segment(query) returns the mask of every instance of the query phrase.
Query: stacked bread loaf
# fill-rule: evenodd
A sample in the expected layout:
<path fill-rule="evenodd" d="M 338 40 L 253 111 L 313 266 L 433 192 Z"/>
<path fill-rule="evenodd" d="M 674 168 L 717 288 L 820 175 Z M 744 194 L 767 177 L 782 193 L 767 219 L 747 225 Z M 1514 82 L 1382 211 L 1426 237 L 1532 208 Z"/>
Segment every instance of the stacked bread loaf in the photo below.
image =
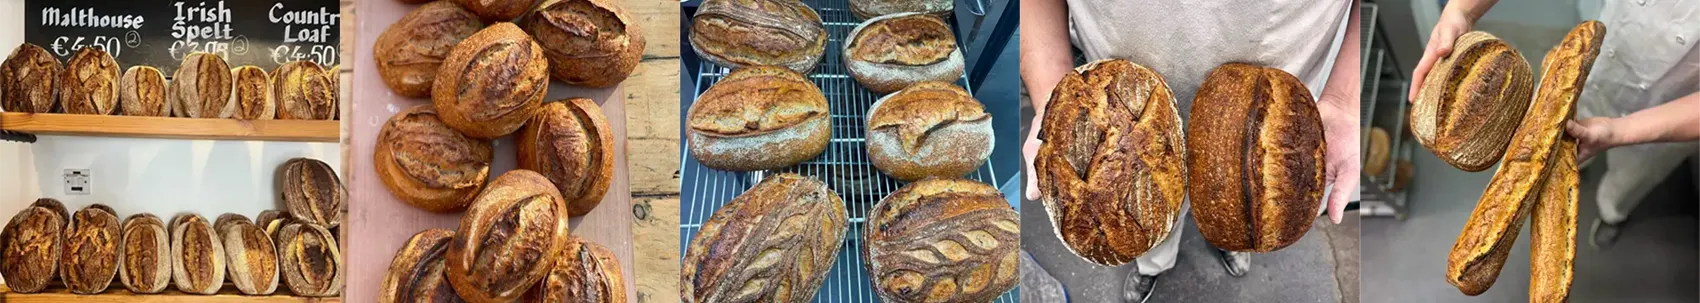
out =
<path fill-rule="evenodd" d="M 291 61 L 270 72 L 251 66 L 231 67 L 220 55 L 200 52 L 188 54 L 169 80 L 155 66 L 135 65 L 120 72 L 118 62 L 109 54 L 97 48 L 82 48 L 63 65 L 49 53 L 33 44 L 22 44 L 0 66 L 0 110 L 11 112 L 82 114 L 91 115 L 162 116 L 251 120 L 282 119 L 333 120 L 338 110 L 337 74 L 309 61 Z"/>

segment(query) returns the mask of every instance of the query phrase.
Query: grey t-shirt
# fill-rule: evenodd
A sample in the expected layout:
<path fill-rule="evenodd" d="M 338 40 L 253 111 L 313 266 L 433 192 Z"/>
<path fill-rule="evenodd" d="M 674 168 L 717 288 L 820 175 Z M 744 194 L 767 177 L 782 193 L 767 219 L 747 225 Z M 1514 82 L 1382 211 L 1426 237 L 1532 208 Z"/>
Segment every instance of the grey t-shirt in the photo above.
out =
<path fill-rule="evenodd" d="M 1189 116 L 1190 106 L 1195 93 L 1210 70 L 1225 63 L 1240 62 L 1278 68 L 1293 74 L 1309 88 L 1313 98 L 1319 97 L 1343 39 L 1350 1 L 1320 1 L 1296 0 L 1250 1 L 1208 0 L 1174 1 L 1067 0 L 1072 41 L 1088 61 L 1110 58 L 1126 59 L 1154 70 L 1163 76 L 1174 94 L 1183 117 Z"/>

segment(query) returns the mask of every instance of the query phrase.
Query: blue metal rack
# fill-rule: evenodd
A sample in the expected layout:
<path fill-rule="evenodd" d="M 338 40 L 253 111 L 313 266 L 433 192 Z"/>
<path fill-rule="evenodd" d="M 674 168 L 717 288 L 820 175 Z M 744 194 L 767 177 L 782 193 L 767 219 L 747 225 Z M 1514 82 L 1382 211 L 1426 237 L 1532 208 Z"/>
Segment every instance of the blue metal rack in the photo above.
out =
<path fill-rule="evenodd" d="M 703 167 L 686 153 L 681 153 L 681 255 L 685 253 L 701 225 L 719 208 L 770 174 L 788 172 L 813 177 L 825 183 L 845 201 L 850 218 L 850 228 L 842 248 L 823 285 L 814 298 L 814 302 L 879 302 L 861 256 L 862 227 L 868 210 L 888 194 L 900 188 L 906 183 L 885 176 L 873 167 L 866 152 L 865 139 L 866 110 L 882 96 L 863 88 L 850 78 L 841 60 L 842 42 L 850 32 L 861 22 L 851 14 L 846 0 L 804 0 L 820 14 L 829 36 L 823 60 L 808 76 L 823 92 L 829 104 L 832 121 L 831 141 L 826 151 L 815 158 L 795 166 L 774 171 L 740 172 L 721 171 Z M 731 71 L 727 68 L 703 61 L 696 70 L 695 87 L 684 107 Z M 1000 187 L 1002 180 L 989 164 L 984 164 L 967 178 Z M 1018 288 L 999 297 L 995 302 L 1018 302 Z M 966 75 L 956 82 L 968 91 L 973 92 Z"/>

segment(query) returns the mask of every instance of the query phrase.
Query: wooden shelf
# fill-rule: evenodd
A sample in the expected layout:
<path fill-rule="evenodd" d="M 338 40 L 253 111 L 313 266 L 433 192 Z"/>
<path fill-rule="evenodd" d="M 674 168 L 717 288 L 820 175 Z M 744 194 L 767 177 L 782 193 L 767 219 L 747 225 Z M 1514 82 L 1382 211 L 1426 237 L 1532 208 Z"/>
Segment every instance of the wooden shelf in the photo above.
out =
<path fill-rule="evenodd" d="M 12 113 L 0 113 L 0 130 L 41 135 L 56 135 L 188 139 L 281 141 L 328 142 L 340 142 L 339 121 L 209 119 L 191 118 L 122 116 Z"/>
<path fill-rule="evenodd" d="M 281 303 L 339 303 L 343 300 L 338 297 L 329 297 L 321 298 L 292 296 L 284 285 L 280 282 L 277 290 L 273 295 L 263 296 L 252 296 L 240 294 L 233 285 L 227 284 L 216 294 L 208 295 L 185 294 L 169 286 L 166 291 L 156 294 L 141 294 L 131 293 L 118 283 L 114 283 L 104 292 L 92 295 L 75 294 L 60 286 L 53 286 L 41 292 L 32 294 L 14 293 L 0 283 L 0 302 L 13 303 L 73 303 L 136 302 L 180 303 L 223 302 L 258 302 Z"/>

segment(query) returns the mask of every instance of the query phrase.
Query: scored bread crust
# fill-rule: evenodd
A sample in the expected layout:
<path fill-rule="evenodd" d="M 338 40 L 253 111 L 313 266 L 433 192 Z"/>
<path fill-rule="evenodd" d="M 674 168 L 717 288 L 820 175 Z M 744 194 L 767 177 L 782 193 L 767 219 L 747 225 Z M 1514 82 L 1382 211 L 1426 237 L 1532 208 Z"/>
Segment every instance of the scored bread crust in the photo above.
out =
<path fill-rule="evenodd" d="M 238 119 L 251 120 L 271 120 L 275 118 L 277 106 L 274 97 L 270 75 L 266 70 L 250 65 L 245 65 L 231 69 L 233 80 L 233 91 L 231 95 L 231 102 L 236 106 L 234 117 Z"/>
<path fill-rule="evenodd" d="M 176 288 L 184 293 L 201 294 L 214 294 L 221 288 L 225 279 L 226 268 L 225 251 L 218 234 L 206 220 L 198 215 L 184 214 L 173 220 L 172 233 L 172 277 Z"/>
<path fill-rule="evenodd" d="M 121 114 L 129 116 L 168 116 L 172 114 L 172 102 L 168 102 L 167 81 L 162 72 L 152 66 L 135 65 L 126 70 L 120 81 L 120 103 L 119 107 Z"/>
<path fill-rule="evenodd" d="M 96 48 L 86 47 L 79 51 L 69 60 L 59 76 L 60 89 L 59 98 L 65 112 L 69 114 L 110 115 L 117 112 L 119 105 L 119 73 L 118 64 L 109 53 Z"/>
<path fill-rule="evenodd" d="M 1193 217 L 1202 236 L 1215 247 L 1230 251 L 1269 252 L 1291 245 L 1308 231 L 1319 210 L 1324 187 L 1324 153 L 1326 146 L 1320 115 L 1309 90 L 1294 76 L 1279 69 L 1240 63 L 1228 63 L 1213 69 L 1205 79 L 1191 106 L 1192 119 L 1187 127 L 1189 188 Z"/>
<path fill-rule="evenodd" d="M 1519 233 L 1525 218 L 1534 212 L 1548 182 L 1552 182 L 1558 167 L 1569 167 L 1575 163 L 1554 163 L 1564 156 L 1565 143 L 1564 123 L 1574 116 L 1575 106 L 1592 66 L 1600 51 L 1605 29 L 1599 22 L 1589 21 L 1575 27 L 1558 46 L 1550 50 L 1543 62 L 1541 87 L 1513 136 L 1498 168 L 1449 254 L 1446 274 L 1448 282 L 1467 295 L 1477 295 L 1489 289 L 1497 278 Z M 1533 229 L 1545 230 L 1533 237 L 1542 237 L 1541 246 L 1531 246 L 1534 266 L 1541 275 L 1531 282 L 1531 296 L 1567 296 L 1568 274 L 1556 274 L 1568 270 L 1568 262 L 1558 261 L 1573 258 L 1573 247 L 1567 251 L 1547 244 L 1571 242 L 1575 239 L 1555 239 L 1563 236 L 1562 227 L 1544 225 Z M 1562 293 L 1550 293 L 1539 290 L 1566 290 Z M 1549 216 L 1541 220 L 1566 220 Z"/>
<path fill-rule="evenodd" d="M 791 173 L 783 173 L 769 176 L 714 212 L 690 242 L 681 269 L 680 296 L 686 303 L 732 302 L 801 302 L 814 298 L 838 256 L 849 228 L 849 221 L 844 202 L 826 184 L 814 179 Z"/>
<path fill-rule="evenodd" d="M 990 302 L 1017 285 L 1019 276 L 1020 232 L 1019 214 L 1011 208 L 995 187 L 979 182 L 955 177 L 943 178 L 934 177 L 911 183 L 885 197 L 870 209 L 863 228 L 862 255 L 876 292 L 884 302 Z"/>
<path fill-rule="evenodd" d="M 122 226 L 122 246 L 119 250 L 119 272 L 118 279 L 130 291 L 136 293 L 159 293 L 171 284 L 172 270 L 170 234 L 164 222 L 152 214 L 142 213 L 127 217 Z"/>
<path fill-rule="evenodd" d="M 818 13 L 812 8 L 800 1 L 788 0 L 705 0 L 693 16 L 688 38 L 694 51 L 699 57 L 724 67 L 739 68 L 767 65 L 782 66 L 800 73 L 807 73 L 814 68 L 824 55 L 828 34 Z"/>
<path fill-rule="evenodd" d="M 415 234 L 397 252 L 386 272 L 380 290 L 378 302 L 383 303 L 412 302 L 462 302 L 446 280 L 444 257 L 454 235 L 454 231 L 443 229 L 429 229 Z"/>
<path fill-rule="evenodd" d="M 338 110 L 336 85 L 337 77 L 331 72 L 315 62 L 301 60 L 283 64 L 274 69 L 269 75 L 275 104 L 277 108 L 275 112 L 276 119 L 289 120 L 332 120 Z"/>
<path fill-rule="evenodd" d="M 47 113 L 53 112 L 59 105 L 58 92 L 62 84 L 58 78 L 64 66 L 48 51 L 34 44 L 24 43 L 15 49 L 0 66 L 0 105 L 6 112 Z"/>
<path fill-rule="evenodd" d="M 33 293 L 42 291 L 49 285 L 57 274 L 59 259 L 63 251 L 62 235 L 66 232 L 67 218 L 62 208 L 58 211 L 44 206 L 31 206 L 17 213 L 0 232 L 0 270 L 0 276 L 4 276 L 8 286 L 12 291 L 20 293 Z"/>
<path fill-rule="evenodd" d="M 229 118 L 234 115 L 235 105 L 230 101 L 233 88 L 233 80 L 229 67 L 224 59 L 216 54 L 197 52 L 186 56 L 168 84 L 168 99 L 173 103 L 172 108 L 176 117 L 199 118 Z"/>
<path fill-rule="evenodd" d="M 82 294 L 93 294 L 102 292 L 109 286 L 117 273 L 120 229 L 120 223 L 114 212 L 104 205 L 95 204 L 78 211 L 72 215 L 69 226 L 64 235 L 64 249 L 60 259 L 60 277 L 65 287 L 73 293 Z"/>
<path fill-rule="evenodd" d="M 614 152 L 612 130 L 599 106 L 589 98 L 576 98 L 546 103 L 520 131 L 516 139 L 519 168 L 538 172 L 546 177 L 555 185 L 566 202 L 568 215 L 575 217 L 585 215 L 601 203 L 613 177 Z"/>
<path fill-rule="evenodd" d="M 520 298 L 524 292 L 544 277 L 553 266 L 569 235 L 569 221 L 564 200 L 547 178 L 535 172 L 516 168 L 500 175 L 474 200 L 455 231 L 455 239 L 445 255 L 448 281 L 458 295 L 470 302 L 508 302 Z"/>
<path fill-rule="evenodd" d="M 786 69 L 772 66 L 759 66 L 735 70 L 712 86 L 696 100 L 688 111 L 686 119 L 689 151 L 692 157 L 705 166 L 721 170 L 742 171 L 764 170 L 788 167 L 815 157 L 824 151 L 830 142 L 831 122 L 828 103 L 818 87 L 802 75 Z"/>
<path fill-rule="evenodd" d="M 864 20 L 890 14 L 910 12 L 924 13 L 941 17 L 947 17 L 954 9 L 954 1 L 950 0 L 848 0 L 849 8 L 853 15 Z"/>
<path fill-rule="evenodd" d="M 1177 224 L 1186 192 L 1187 168 L 1184 164 L 1187 155 L 1183 124 L 1167 84 L 1157 72 L 1126 60 L 1107 59 L 1088 63 L 1065 75 L 1053 93 L 1040 129 L 1041 145 L 1034 161 L 1037 183 L 1054 231 L 1070 251 L 1087 260 L 1101 265 L 1114 266 L 1128 263 L 1163 241 Z"/>
<path fill-rule="evenodd" d="M 605 247 L 578 237 L 569 236 L 565 248 L 558 257 L 557 263 L 539 283 L 526 292 L 523 302 L 600 303 L 627 302 L 625 283 L 625 277 L 613 252 Z"/>
<path fill-rule="evenodd" d="M 413 107 L 391 117 L 379 133 L 373 157 L 374 168 L 379 178 L 393 196 L 415 207 L 434 212 L 447 212 L 463 210 L 478 193 L 489 176 L 490 165 L 494 156 L 491 141 L 465 136 L 443 123 L 432 105 L 427 104 Z"/>
<path fill-rule="evenodd" d="M 591 87 L 612 87 L 628 77 L 638 64 L 647 43 L 638 23 L 634 23 L 625 10 L 607 0 L 563 0 L 541 6 L 519 22 L 526 32 L 534 37 L 542 47 L 553 79 L 571 85 Z"/>
<path fill-rule="evenodd" d="M 871 91 L 882 94 L 893 92 L 926 81 L 939 81 L 950 82 L 962 76 L 964 68 L 964 60 L 953 33 L 944 20 L 935 16 L 916 13 L 901 13 L 876 17 L 864 22 L 851 31 L 848 36 L 851 42 L 845 44 L 842 55 L 849 74 L 860 84 Z M 863 45 L 870 40 L 893 39 L 899 40 L 897 45 L 887 45 L 882 49 L 864 49 L 872 46 Z M 867 60 L 866 56 L 872 54 L 896 57 L 880 61 Z M 931 49 L 930 56 L 915 55 L 916 51 L 907 48 Z M 949 52 L 936 52 L 942 48 L 948 48 Z"/>
<path fill-rule="evenodd" d="M 214 227 L 220 233 L 225 250 L 229 280 L 241 293 L 249 295 L 269 295 L 277 289 L 280 267 L 277 256 L 276 246 L 264 229 L 241 217 L 220 228 Z M 221 221 L 225 218 L 221 216 Z"/>
<path fill-rule="evenodd" d="M 295 222 L 282 228 L 277 235 L 278 256 L 281 280 L 295 296 L 324 297 L 336 296 L 341 293 L 347 272 L 346 263 L 335 237 L 323 227 L 309 223 Z"/>
<path fill-rule="evenodd" d="M 456 44 L 475 33 L 484 25 L 477 16 L 451 1 L 432 1 L 416 8 L 388 27 L 378 37 L 374 44 L 372 53 L 378 73 L 388 87 L 398 95 L 417 98 L 430 96 L 432 84 L 436 77 L 437 71 Z"/>
<path fill-rule="evenodd" d="M 502 22 L 494 24 L 461 41 L 444 60 L 432 84 L 432 100 L 441 119 L 444 123 L 470 137 L 486 139 L 494 139 L 515 132 L 532 116 L 543 100 L 548 86 L 548 63 L 543 55 L 542 48 L 514 24 Z"/>
<path fill-rule="evenodd" d="M 984 111 L 983 105 L 966 91 L 947 82 L 924 82 L 882 98 L 869 108 L 867 122 L 867 147 L 870 160 L 880 171 L 896 179 L 907 181 L 918 180 L 929 176 L 946 177 L 960 177 L 974 171 L 989 158 L 995 143 L 991 116 Z"/>
<path fill-rule="evenodd" d="M 1512 134 L 1517 128 L 1528 108 L 1532 88 L 1530 67 L 1521 54 L 1513 47 L 1489 33 L 1476 31 L 1460 36 L 1454 44 L 1452 55 L 1440 58 L 1427 75 L 1409 114 L 1411 131 L 1421 144 L 1450 165 L 1465 171 L 1482 171 L 1492 166 L 1506 150 Z"/>

